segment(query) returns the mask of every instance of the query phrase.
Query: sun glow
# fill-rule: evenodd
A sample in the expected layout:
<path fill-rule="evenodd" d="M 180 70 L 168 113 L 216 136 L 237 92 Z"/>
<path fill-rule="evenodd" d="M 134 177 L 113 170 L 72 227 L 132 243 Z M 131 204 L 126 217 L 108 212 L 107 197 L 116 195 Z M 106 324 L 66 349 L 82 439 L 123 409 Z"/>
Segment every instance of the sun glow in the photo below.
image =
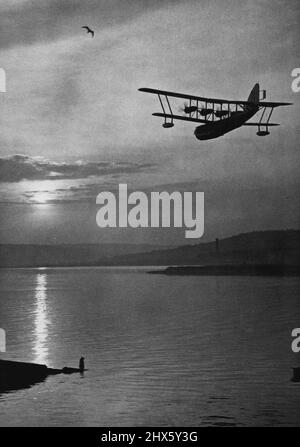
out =
<path fill-rule="evenodd" d="M 47 275 L 43 273 L 39 273 L 36 278 L 35 297 L 36 300 L 34 312 L 35 316 L 35 327 L 34 332 L 35 338 L 34 347 L 35 357 L 35 361 L 39 363 L 45 363 L 47 359 L 48 351 L 47 341 L 48 335 L 48 328 L 49 322 L 48 318 L 47 301 Z"/>
<path fill-rule="evenodd" d="M 32 200 L 36 203 L 42 204 L 46 204 L 51 200 L 52 196 L 49 192 L 45 191 L 41 191 L 39 192 L 35 192 L 33 195 Z"/>

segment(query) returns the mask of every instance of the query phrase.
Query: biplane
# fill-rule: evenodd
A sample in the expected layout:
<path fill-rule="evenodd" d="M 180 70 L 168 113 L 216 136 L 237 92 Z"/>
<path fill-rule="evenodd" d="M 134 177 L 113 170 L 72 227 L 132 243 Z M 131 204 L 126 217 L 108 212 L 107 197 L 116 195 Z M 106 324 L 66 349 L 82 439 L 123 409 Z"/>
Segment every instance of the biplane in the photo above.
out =
<path fill-rule="evenodd" d="M 259 137 L 270 135 L 269 128 L 280 124 L 269 122 L 275 107 L 292 105 L 292 103 L 261 101 L 266 98 L 266 90 L 260 90 L 258 82 L 253 88 L 247 100 L 243 101 L 209 98 L 171 92 L 148 88 L 140 88 L 139 91 L 153 94 L 157 94 L 162 110 L 160 113 L 153 113 L 153 116 L 164 117 L 163 128 L 170 128 L 174 126 L 174 120 L 181 120 L 190 122 L 201 123 L 201 125 L 195 128 L 194 134 L 198 140 L 207 140 L 217 138 L 242 126 L 253 126 L 257 127 L 257 134 Z M 175 98 L 184 99 L 187 101 L 180 110 L 181 114 L 174 114 L 171 105 L 169 98 Z M 248 122 L 248 120 L 254 116 L 258 111 L 262 111 L 259 121 L 255 122 Z"/>

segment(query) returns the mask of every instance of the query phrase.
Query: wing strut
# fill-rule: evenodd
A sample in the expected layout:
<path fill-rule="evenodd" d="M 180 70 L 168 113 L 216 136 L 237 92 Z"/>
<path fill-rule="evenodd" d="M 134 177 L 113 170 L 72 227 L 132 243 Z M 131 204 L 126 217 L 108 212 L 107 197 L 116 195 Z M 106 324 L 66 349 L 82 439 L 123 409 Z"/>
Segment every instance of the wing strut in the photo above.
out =
<path fill-rule="evenodd" d="M 165 109 L 161 96 L 161 94 L 158 94 L 158 96 L 164 115 L 164 122 L 162 126 L 165 128 L 169 128 L 174 126 L 173 119 L 173 114 L 169 100 L 167 95 L 165 95 L 165 97 L 170 113 L 169 118 L 170 116 L 170 121 L 168 121 L 168 115 L 165 110 Z"/>
<path fill-rule="evenodd" d="M 275 107 L 270 107 L 270 110 L 266 121 L 264 124 L 262 121 L 266 111 L 267 107 L 264 107 L 264 109 L 259 121 L 258 126 L 257 136 L 265 136 L 270 134 L 269 129 L 269 125 L 270 119 L 272 115 L 274 108 Z"/>

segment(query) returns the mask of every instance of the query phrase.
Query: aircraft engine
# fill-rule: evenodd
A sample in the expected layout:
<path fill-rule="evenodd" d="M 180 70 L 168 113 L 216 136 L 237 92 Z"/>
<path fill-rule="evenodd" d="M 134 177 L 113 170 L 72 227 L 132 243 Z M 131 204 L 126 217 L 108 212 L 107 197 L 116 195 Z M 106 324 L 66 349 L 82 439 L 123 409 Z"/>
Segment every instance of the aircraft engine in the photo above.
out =
<path fill-rule="evenodd" d="M 202 116 L 206 116 L 211 114 L 215 111 L 213 110 L 214 109 L 204 108 L 200 110 L 200 115 Z"/>
<path fill-rule="evenodd" d="M 196 106 L 186 106 L 183 111 L 187 114 L 193 113 L 197 111 L 198 110 Z"/>
<path fill-rule="evenodd" d="M 230 112 L 229 112 L 225 110 L 217 110 L 216 112 L 215 110 L 215 115 L 216 117 L 221 118 L 225 116 L 228 116 Z"/>
<path fill-rule="evenodd" d="M 188 105 L 188 103 L 185 103 L 183 107 L 179 108 L 180 113 L 181 112 L 185 112 L 183 113 L 188 114 L 196 112 L 198 110 L 197 106 Z"/>

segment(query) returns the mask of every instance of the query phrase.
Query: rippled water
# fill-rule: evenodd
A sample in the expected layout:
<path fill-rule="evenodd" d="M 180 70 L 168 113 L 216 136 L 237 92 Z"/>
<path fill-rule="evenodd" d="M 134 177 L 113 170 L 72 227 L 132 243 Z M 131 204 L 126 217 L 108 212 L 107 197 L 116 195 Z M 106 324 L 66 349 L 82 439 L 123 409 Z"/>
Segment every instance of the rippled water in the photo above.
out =
<path fill-rule="evenodd" d="M 291 330 L 300 325 L 299 282 L 298 278 L 180 277 L 148 274 L 141 269 L 70 268 L 66 269 L 37 269 L 1 270 L 0 275 L 0 326 L 7 330 L 8 352 L 0 358 L 40 362 L 54 367 L 77 366 L 80 356 L 85 355 L 88 370 L 84 375 L 54 376 L 29 388 L 0 395 L 0 425 L 71 425 L 125 426 L 154 425 L 166 426 L 273 425 L 300 425 L 300 385 L 290 382 L 292 366 L 299 366 L 299 355 L 291 352 Z"/>

